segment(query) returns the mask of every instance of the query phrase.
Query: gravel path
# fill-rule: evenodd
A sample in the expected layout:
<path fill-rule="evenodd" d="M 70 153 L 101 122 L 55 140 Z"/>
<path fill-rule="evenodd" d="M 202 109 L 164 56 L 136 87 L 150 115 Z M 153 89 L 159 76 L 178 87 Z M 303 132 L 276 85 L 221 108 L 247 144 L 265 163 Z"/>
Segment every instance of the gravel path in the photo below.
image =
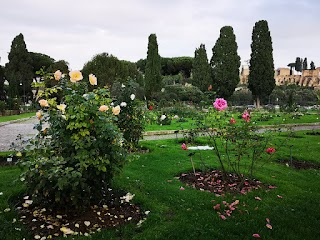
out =
<path fill-rule="evenodd" d="M 10 122 L 2 123 L 0 125 L 0 151 L 6 151 L 10 150 L 10 144 L 16 140 L 18 135 L 21 134 L 23 140 L 24 139 L 28 139 L 35 135 L 37 132 L 34 128 L 33 130 L 34 125 L 37 121 L 37 119 L 35 118 L 31 118 L 29 119 L 25 119 L 14 122 L 8 123 Z"/>
<path fill-rule="evenodd" d="M 35 116 L 34 118 L 24 119 L 12 122 L 0 123 L 0 151 L 6 151 L 10 150 L 11 143 L 15 141 L 18 135 L 21 133 L 22 139 L 28 139 L 35 135 L 37 131 L 33 129 L 34 125 L 38 121 Z M 148 134 L 148 136 L 144 136 L 144 140 L 155 140 L 168 139 L 172 139 L 176 138 L 176 134 L 170 134 L 152 135 Z M 320 124 L 314 125 L 294 126 L 293 129 L 294 131 L 305 130 L 313 130 L 320 129 Z M 179 133 L 178 132 L 177 137 L 179 138 L 183 137 L 183 134 Z"/>

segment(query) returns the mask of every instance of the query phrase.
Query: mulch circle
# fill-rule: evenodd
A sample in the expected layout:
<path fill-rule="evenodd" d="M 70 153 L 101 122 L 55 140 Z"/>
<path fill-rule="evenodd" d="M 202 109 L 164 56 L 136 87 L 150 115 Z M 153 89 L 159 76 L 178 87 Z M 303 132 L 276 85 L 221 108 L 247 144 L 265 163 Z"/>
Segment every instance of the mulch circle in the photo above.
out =
<path fill-rule="evenodd" d="M 108 229 L 117 227 L 124 224 L 133 223 L 139 226 L 146 218 L 148 212 L 143 212 L 140 207 L 125 200 L 116 199 L 113 201 L 117 204 L 100 204 L 91 206 L 87 211 L 79 213 L 66 213 L 52 210 L 37 206 L 33 206 L 32 201 L 26 196 L 17 209 L 19 213 L 20 221 L 24 224 L 26 224 L 31 231 L 34 238 L 37 239 L 52 239 L 63 236 L 82 235 L 88 236 L 103 229 Z"/>
<path fill-rule="evenodd" d="M 226 177 L 226 181 L 223 180 L 223 173 L 219 170 L 213 170 L 205 172 L 197 171 L 195 175 L 193 172 L 180 174 L 179 178 L 181 182 L 185 183 L 186 185 L 202 191 L 208 191 L 220 195 L 227 193 L 236 193 L 245 194 L 254 190 L 262 188 L 275 188 L 275 186 L 269 186 L 264 184 L 258 180 L 254 179 L 244 179 L 244 181 L 235 174 L 233 173 L 228 173 Z"/>
<path fill-rule="evenodd" d="M 294 160 L 295 159 L 291 160 L 278 160 L 279 163 L 285 165 L 289 167 L 292 167 L 299 170 L 316 169 L 316 170 L 320 169 L 320 164 L 310 162 L 306 161 Z"/>

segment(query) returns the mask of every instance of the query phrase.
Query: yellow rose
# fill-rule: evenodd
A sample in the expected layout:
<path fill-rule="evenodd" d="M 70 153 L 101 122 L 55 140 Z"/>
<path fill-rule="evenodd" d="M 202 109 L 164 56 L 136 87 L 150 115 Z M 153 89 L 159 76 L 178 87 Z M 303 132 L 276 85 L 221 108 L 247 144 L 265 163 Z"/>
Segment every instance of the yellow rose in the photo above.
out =
<path fill-rule="evenodd" d="M 118 115 L 120 113 L 120 109 L 121 110 L 119 105 L 115 106 L 117 107 L 112 108 L 112 111 L 114 115 Z"/>
<path fill-rule="evenodd" d="M 79 81 L 83 79 L 82 73 L 80 71 L 77 70 L 69 72 L 70 80 L 71 82 L 75 82 L 74 83 Z"/>
<path fill-rule="evenodd" d="M 38 119 L 39 120 L 43 117 L 42 112 L 40 109 L 36 114 L 36 116 Z"/>
<path fill-rule="evenodd" d="M 59 81 L 61 79 L 62 75 L 61 71 L 59 70 L 57 70 L 54 74 L 54 76 L 55 80 Z"/>
<path fill-rule="evenodd" d="M 89 81 L 91 85 L 97 85 L 97 79 L 95 75 L 91 74 L 89 76 Z"/>
<path fill-rule="evenodd" d="M 61 105 L 57 105 L 57 108 L 63 113 L 65 113 L 66 105 L 64 104 L 59 104 Z"/>
<path fill-rule="evenodd" d="M 38 101 L 40 102 L 39 103 L 41 107 L 49 107 L 48 101 L 43 99 L 42 99 Z"/>
<path fill-rule="evenodd" d="M 100 106 L 99 111 L 104 112 L 108 110 L 109 108 L 109 107 L 105 105 L 101 105 L 103 106 Z"/>

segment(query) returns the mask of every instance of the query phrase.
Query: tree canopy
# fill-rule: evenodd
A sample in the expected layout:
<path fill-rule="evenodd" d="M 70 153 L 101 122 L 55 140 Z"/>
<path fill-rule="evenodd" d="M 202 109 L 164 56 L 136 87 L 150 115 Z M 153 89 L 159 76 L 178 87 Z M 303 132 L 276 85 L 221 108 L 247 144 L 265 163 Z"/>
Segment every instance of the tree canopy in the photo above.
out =
<path fill-rule="evenodd" d="M 210 63 L 212 69 L 213 85 L 219 97 L 223 97 L 229 99 L 233 93 L 236 87 L 240 80 L 239 76 L 240 58 L 237 52 L 238 48 L 235 35 L 231 26 L 225 26 L 220 29 L 220 35 L 215 44 L 212 50 L 213 54 Z"/>
<path fill-rule="evenodd" d="M 8 58 L 9 62 L 5 65 L 5 75 L 9 83 L 9 97 L 16 97 L 24 95 L 27 101 L 27 97 L 32 95 L 31 90 L 31 85 L 33 77 L 32 59 L 28 51 L 24 39 L 24 37 L 21 33 L 15 37 L 12 42 L 11 49 L 9 53 Z"/>
<path fill-rule="evenodd" d="M 30 54 L 32 61 L 33 72 L 39 71 L 42 67 L 44 71 L 47 71 L 49 67 L 55 63 L 55 60 L 49 56 L 45 54 L 34 52 L 30 52 Z"/>
<path fill-rule="evenodd" d="M 303 65 L 303 70 L 307 70 L 308 68 L 307 58 L 304 58 Z"/>
<path fill-rule="evenodd" d="M 151 99 L 152 95 L 153 94 L 160 91 L 162 87 L 161 65 L 161 61 L 160 56 L 158 52 L 158 49 L 157 38 L 155 34 L 151 34 L 148 39 L 148 47 L 146 64 L 145 75 L 145 90 L 147 99 Z"/>
<path fill-rule="evenodd" d="M 252 33 L 251 54 L 249 70 L 248 88 L 250 89 L 254 98 L 255 98 L 257 107 L 260 107 L 260 99 L 269 96 L 272 92 L 275 86 L 274 71 L 274 67 L 273 52 L 272 41 L 267 21 L 265 20 L 261 20 L 256 22 Z"/>
<path fill-rule="evenodd" d="M 107 86 L 111 87 L 116 81 L 121 82 L 121 83 L 125 82 L 130 78 L 135 81 L 139 73 L 135 63 L 127 61 L 120 60 L 116 57 L 111 54 L 106 53 L 102 53 L 96 55 L 89 61 L 84 65 L 82 71 L 84 78 L 88 78 L 89 74 L 93 74 L 97 77 L 98 81 L 98 86 L 102 87 Z"/>
<path fill-rule="evenodd" d="M 312 60 L 310 64 L 310 69 L 312 70 L 316 70 L 314 69 L 316 68 L 314 62 Z"/>
<path fill-rule="evenodd" d="M 210 65 L 209 65 L 206 51 L 205 46 L 204 44 L 201 44 L 200 47 L 195 50 L 195 55 L 193 63 L 192 76 L 193 80 L 192 81 L 193 85 L 198 87 L 202 92 L 207 91 L 211 83 L 211 70 Z"/>

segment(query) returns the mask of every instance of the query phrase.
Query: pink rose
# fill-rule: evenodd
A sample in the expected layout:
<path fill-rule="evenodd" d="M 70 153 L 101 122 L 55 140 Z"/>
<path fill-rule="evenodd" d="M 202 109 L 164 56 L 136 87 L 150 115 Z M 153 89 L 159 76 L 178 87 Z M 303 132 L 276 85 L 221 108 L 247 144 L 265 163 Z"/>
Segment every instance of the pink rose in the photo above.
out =
<path fill-rule="evenodd" d="M 221 98 L 217 98 L 213 104 L 214 108 L 219 111 L 223 111 L 224 110 L 228 107 L 227 105 L 227 101 L 225 99 Z"/>
<path fill-rule="evenodd" d="M 233 118 L 230 119 L 230 124 L 235 124 L 236 122 L 237 121 Z"/>
<path fill-rule="evenodd" d="M 247 122 L 250 122 L 250 116 L 248 112 L 246 111 L 242 114 L 242 118 Z"/>
<path fill-rule="evenodd" d="M 184 150 L 188 150 L 188 149 L 185 143 L 184 142 L 181 146 L 182 149 Z"/>
<path fill-rule="evenodd" d="M 274 147 L 273 149 L 271 146 L 271 148 L 267 148 L 266 151 L 268 154 L 272 154 L 276 151 Z"/>

